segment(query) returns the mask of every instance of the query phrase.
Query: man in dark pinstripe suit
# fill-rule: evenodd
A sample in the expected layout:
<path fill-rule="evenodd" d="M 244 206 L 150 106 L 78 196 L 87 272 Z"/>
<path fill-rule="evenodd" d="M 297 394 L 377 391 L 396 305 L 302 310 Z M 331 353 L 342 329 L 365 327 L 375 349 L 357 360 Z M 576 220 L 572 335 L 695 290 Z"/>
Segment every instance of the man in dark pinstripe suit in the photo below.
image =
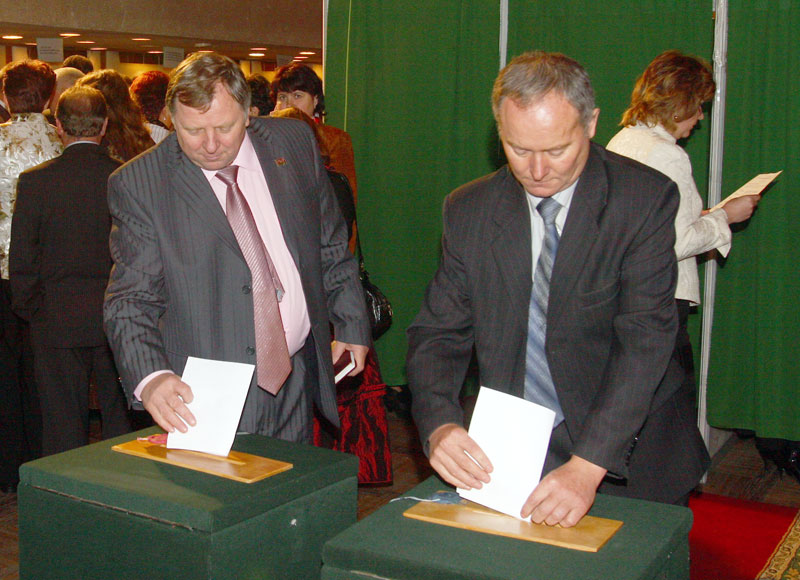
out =
<path fill-rule="evenodd" d="M 560 207 L 553 223 L 560 237 L 551 270 L 546 310 L 545 361 L 557 398 L 564 419 L 552 432 L 543 477 L 520 509 L 521 515 L 550 525 L 574 526 L 593 504 L 596 491 L 666 502 L 681 502 L 696 485 L 710 461 L 695 422 L 691 393 L 683 389 L 679 363 L 671 357 L 678 322 L 673 297 L 676 281 L 674 220 L 678 202 L 677 187 L 665 175 L 592 144 L 599 112 L 588 76 L 578 63 L 564 55 L 536 52 L 517 57 L 499 74 L 493 93 L 494 112 L 509 165 L 454 191 L 445 201 L 442 260 L 417 318 L 409 329 L 408 377 L 413 397 L 413 412 L 423 440 L 428 444 L 432 466 L 448 481 L 463 488 L 479 487 L 490 481 L 491 461 L 464 429 L 458 396 L 474 346 L 482 385 L 521 397 L 526 390 L 530 356 L 527 345 L 537 339 L 529 330 L 528 313 L 546 227 L 538 204 Z"/>
<path fill-rule="evenodd" d="M 296 441 L 310 441 L 312 408 L 316 407 L 335 426 L 338 422 L 332 366 L 333 358 L 351 350 L 357 364 L 351 375 L 362 371 L 370 334 L 356 262 L 347 250 L 347 233 L 311 131 L 304 124 L 282 119 L 248 119 L 249 88 L 239 67 L 228 58 L 210 52 L 191 55 L 173 72 L 166 99 L 177 131 L 155 148 L 124 165 L 109 180 L 109 204 L 113 220 L 111 247 L 114 263 L 105 301 L 106 330 L 127 392 L 133 406 L 143 406 L 166 431 L 184 431 L 196 421 L 185 404 L 192 401 L 191 388 L 179 379 L 188 356 L 256 364 L 255 331 L 251 274 L 225 213 L 226 186 L 215 173 L 233 164 L 239 168 L 237 182 L 251 210 L 258 231 L 286 291 L 279 305 L 293 370 L 276 396 L 258 387 L 254 375 L 239 426 L 241 430 Z M 331 348 L 330 321 L 337 341 Z"/>

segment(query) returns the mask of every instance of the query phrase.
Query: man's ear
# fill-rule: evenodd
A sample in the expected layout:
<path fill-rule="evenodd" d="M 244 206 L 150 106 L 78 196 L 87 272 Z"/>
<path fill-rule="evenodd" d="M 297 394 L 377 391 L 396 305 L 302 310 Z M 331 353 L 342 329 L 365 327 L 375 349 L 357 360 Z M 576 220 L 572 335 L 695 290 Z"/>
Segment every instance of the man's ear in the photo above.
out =
<path fill-rule="evenodd" d="M 104 122 L 100 132 L 99 134 L 102 138 L 105 134 L 107 129 L 108 122 L 108 120 L 107 116 L 104 120 Z"/>
<path fill-rule="evenodd" d="M 596 132 L 596 128 L 599 116 L 600 110 L 598 107 L 593 110 L 592 116 L 586 131 L 588 138 L 590 139 L 594 138 Z"/>

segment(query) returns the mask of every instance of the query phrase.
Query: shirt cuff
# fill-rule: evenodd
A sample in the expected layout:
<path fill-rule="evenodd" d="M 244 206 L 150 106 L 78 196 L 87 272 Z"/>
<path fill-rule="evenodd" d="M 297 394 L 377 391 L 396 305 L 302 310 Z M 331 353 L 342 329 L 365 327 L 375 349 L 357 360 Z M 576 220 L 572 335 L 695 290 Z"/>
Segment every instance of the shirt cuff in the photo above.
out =
<path fill-rule="evenodd" d="M 141 393 L 146 385 L 153 379 L 161 375 L 168 373 L 172 374 L 172 371 L 168 370 L 159 370 L 161 371 L 156 371 L 148 375 L 138 384 L 133 393 L 137 401 L 141 401 Z"/>

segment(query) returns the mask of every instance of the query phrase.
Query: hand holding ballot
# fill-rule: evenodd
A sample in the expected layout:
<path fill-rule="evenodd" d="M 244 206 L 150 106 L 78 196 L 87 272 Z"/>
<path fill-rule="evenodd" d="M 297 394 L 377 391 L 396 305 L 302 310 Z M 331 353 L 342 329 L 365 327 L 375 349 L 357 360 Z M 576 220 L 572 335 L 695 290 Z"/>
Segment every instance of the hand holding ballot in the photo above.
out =
<path fill-rule="evenodd" d="M 185 403 L 192 403 L 193 397 L 192 389 L 175 374 L 170 372 L 161 374 L 152 379 L 144 388 L 141 393 L 141 399 L 145 409 L 150 413 L 156 423 L 170 434 L 176 430 L 186 433 L 188 425 L 193 427 L 196 423 L 196 419 Z"/>
<path fill-rule="evenodd" d="M 484 483 L 488 483 L 493 467 L 489 459 L 480 447 L 470 436 L 464 428 L 454 423 L 449 423 L 441 426 L 435 430 L 429 438 L 431 467 L 446 481 L 459 488 L 468 489 L 481 489 Z"/>
<path fill-rule="evenodd" d="M 722 206 L 723 211 L 726 212 L 728 224 L 740 223 L 750 218 L 754 212 L 761 198 L 761 195 L 748 195 L 731 199 Z"/>

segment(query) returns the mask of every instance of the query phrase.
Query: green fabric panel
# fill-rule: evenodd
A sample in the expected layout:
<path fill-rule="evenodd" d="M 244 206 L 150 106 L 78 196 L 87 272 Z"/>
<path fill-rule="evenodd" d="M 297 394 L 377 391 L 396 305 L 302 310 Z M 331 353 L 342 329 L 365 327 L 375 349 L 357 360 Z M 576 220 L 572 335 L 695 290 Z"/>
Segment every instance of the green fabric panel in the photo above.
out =
<path fill-rule="evenodd" d="M 800 382 L 800 345 L 796 335 L 800 324 L 800 311 L 797 306 L 800 289 L 796 260 L 800 208 L 797 176 L 800 169 L 800 83 L 798 75 L 800 68 L 800 3 L 787 0 L 773 1 L 731 0 L 729 13 L 728 83 L 723 191 L 730 193 L 758 173 L 784 171 L 764 197 L 753 219 L 735 236 L 732 251 L 718 276 L 708 402 L 708 419 L 713 426 L 752 429 L 762 436 L 800 440 L 800 398 L 797 386 Z"/>
<path fill-rule="evenodd" d="M 655 579 L 676 580 L 689 578 L 688 533 L 692 524 L 692 512 L 684 507 L 616 497 L 599 494 L 589 514 L 624 521 L 624 526 L 595 554 L 469 531 L 406 518 L 401 514 L 414 505 L 415 501 L 398 501 L 388 504 L 326 543 L 323 552 L 323 579 L 379 577 L 400 580 L 506 580 L 510 579 L 609 580 L 651 580 Z M 448 487 L 433 476 L 404 495 L 423 498 Z"/>
<path fill-rule="evenodd" d="M 676 49 L 711 60 L 713 49 L 712 2 L 661 0 L 613 0 L 602 2 L 587 2 L 583 0 L 567 0 L 532 2 L 528 0 L 509 0 L 509 58 L 529 50 L 557 51 L 574 58 L 586 68 L 595 90 L 597 105 L 601 111 L 595 140 L 604 146 L 618 130 L 621 117 L 628 104 L 635 80 L 655 56 L 668 49 Z M 696 132 L 690 141 L 698 146 L 698 156 L 691 156 L 700 191 L 705 191 L 708 141 L 707 128 Z"/>
<path fill-rule="evenodd" d="M 372 280 L 389 296 L 396 314 L 391 330 L 376 343 L 384 379 L 389 384 L 405 384 L 405 330 L 419 309 L 423 293 L 438 264 L 441 229 L 441 206 L 445 195 L 458 186 L 493 170 L 496 166 L 497 145 L 490 105 L 491 86 L 499 66 L 499 2 L 482 0 L 396 1 L 382 0 L 330 0 L 329 8 L 326 97 L 329 124 L 347 129 L 353 140 L 358 180 L 358 218 L 366 264 Z"/>
<path fill-rule="evenodd" d="M 236 450 L 292 463 L 292 469 L 257 482 L 248 484 L 113 451 L 112 446 L 159 430 L 151 428 L 27 463 L 20 467 L 20 479 L 25 484 L 86 501 L 209 532 L 215 532 L 340 481 L 352 479 L 352 494 L 350 506 L 355 514 L 356 504 L 355 478 L 358 468 L 358 459 L 351 455 L 255 435 L 239 435 L 232 446 Z M 20 513 L 26 508 L 20 501 Z"/>

